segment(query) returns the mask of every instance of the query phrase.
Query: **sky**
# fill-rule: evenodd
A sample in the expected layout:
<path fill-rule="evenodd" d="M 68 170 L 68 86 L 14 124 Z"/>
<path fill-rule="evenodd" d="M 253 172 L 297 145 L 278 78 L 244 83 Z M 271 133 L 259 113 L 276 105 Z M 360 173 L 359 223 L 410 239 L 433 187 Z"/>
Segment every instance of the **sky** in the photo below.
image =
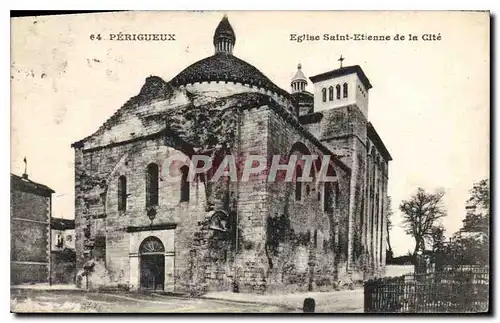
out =
<path fill-rule="evenodd" d="M 340 67 L 337 58 L 345 57 L 344 65 L 360 65 L 374 87 L 369 92 L 369 117 L 393 157 L 389 167 L 388 193 L 393 202 L 395 228 L 391 232 L 391 243 L 396 255 L 402 255 L 413 249 L 413 240 L 401 227 L 402 219 L 398 207 L 402 200 L 409 199 L 419 186 L 430 191 L 445 189 L 444 203 L 449 215 L 442 220 L 448 236 L 460 228 L 468 193 L 474 183 L 489 176 L 489 131 L 490 105 L 489 17 L 487 13 L 473 12 L 307 12 L 226 12 L 236 34 L 235 55 L 255 66 L 281 88 L 290 90 L 290 82 L 300 61 L 307 77 Z M 56 191 L 53 197 L 53 217 L 74 218 L 74 153 L 71 144 L 91 134 L 130 98 L 138 93 L 146 78 L 151 75 L 159 76 L 168 81 L 190 64 L 213 54 L 212 35 L 224 12 L 123 12 L 77 15 L 15 18 L 11 22 L 11 172 L 19 175 L 24 172 L 23 157 L 28 159 L 27 171 L 30 179 L 47 185 Z M 321 35 L 325 34 L 341 34 L 390 35 L 391 41 L 290 41 L 290 34 Z M 176 34 L 176 41 L 157 42 L 109 40 L 109 34 L 128 33 Z M 426 42 L 420 38 L 424 34 L 440 35 L 440 40 Z M 408 41 L 408 34 L 417 35 L 419 41 Z M 392 40 L 397 33 L 407 38 L 401 41 Z M 91 40 L 90 36 L 99 34 L 104 38 Z"/>

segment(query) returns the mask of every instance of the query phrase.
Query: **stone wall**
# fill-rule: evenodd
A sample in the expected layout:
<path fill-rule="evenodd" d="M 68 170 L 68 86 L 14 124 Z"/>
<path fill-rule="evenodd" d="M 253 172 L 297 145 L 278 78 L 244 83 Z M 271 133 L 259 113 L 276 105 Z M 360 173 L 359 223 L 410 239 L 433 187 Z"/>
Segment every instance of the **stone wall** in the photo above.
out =
<path fill-rule="evenodd" d="M 353 130 L 363 129 L 362 123 L 351 115 L 361 113 L 350 107 L 343 113 L 328 116 L 318 129 L 309 126 L 309 131 L 329 136 L 324 145 L 306 130 L 280 105 L 268 99 L 269 105 L 259 103 L 260 97 L 254 103 L 227 106 L 226 115 L 235 120 L 236 128 L 226 136 L 234 136 L 221 151 L 213 150 L 209 154 L 231 154 L 241 160 L 250 155 L 268 156 L 268 170 L 272 155 L 309 154 L 321 156 L 334 152 L 331 162 L 331 174 L 338 179 L 331 187 L 331 207 L 325 207 L 325 184 L 320 182 L 302 183 L 301 200 L 295 200 L 295 183 L 269 182 L 266 171 L 253 177 L 247 182 L 227 182 L 207 183 L 210 174 L 199 176 L 189 184 L 189 202 L 180 202 L 180 184 L 159 179 L 159 202 L 153 213 L 146 209 L 146 169 L 150 163 L 155 163 L 161 168 L 165 159 L 173 154 L 190 154 L 174 134 L 164 131 L 165 121 L 160 118 L 145 118 L 148 113 L 162 114 L 159 107 L 168 108 L 169 102 L 156 102 L 148 107 L 138 107 L 142 119 L 138 119 L 132 108 L 127 108 L 111 121 L 107 121 L 96 134 L 85 141 L 75 144 L 75 210 L 77 269 L 82 268 L 90 259 L 104 262 L 104 284 L 138 286 L 131 266 L 137 266 L 137 243 L 132 241 L 131 232 L 153 230 L 172 230 L 174 243 L 173 291 L 201 293 L 207 290 L 227 290 L 235 288 L 243 292 L 269 292 L 287 287 L 298 290 L 331 290 L 340 282 L 349 283 L 353 274 L 347 267 L 354 258 L 353 245 L 361 241 L 358 230 L 352 228 L 359 225 L 362 209 L 363 187 L 364 161 L 361 147 L 353 138 L 363 137 L 363 133 L 352 136 Z M 214 211 L 224 211 L 230 224 L 228 232 L 214 230 L 209 224 Z M 118 179 L 121 175 L 127 178 L 126 210 L 118 210 Z M 351 135 L 338 138 L 330 137 L 342 131 Z M 134 120 L 123 133 L 127 118 Z M 171 104 L 177 107 L 180 101 L 174 96 Z M 351 172 L 350 165 L 357 165 L 356 172 Z"/>
<path fill-rule="evenodd" d="M 53 284 L 75 284 L 76 267 L 75 256 L 75 251 L 68 249 L 61 251 L 53 251 L 51 254 L 51 278 Z"/>
<path fill-rule="evenodd" d="M 265 292 L 267 273 L 267 263 L 265 253 L 265 219 L 268 213 L 268 196 L 265 171 L 259 175 L 250 177 L 248 182 L 233 183 L 232 188 L 235 192 L 238 234 L 238 252 L 235 263 L 234 274 L 240 291 Z M 267 106 L 262 106 L 245 110 L 241 114 L 240 129 L 240 135 L 237 140 L 235 150 L 241 160 L 245 160 L 250 155 L 268 156 L 267 143 L 269 139 L 268 119 L 271 112 Z"/>
<path fill-rule="evenodd" d="M 385 245 L 384 238 L 386 234 L 383 208 L 387 199 L 388 161 L 383 159 L 380 153 L 367 136 L 367 121 L 361 110 L 354 104 L 321 111 L 322 117 L 319 122 L 305 125 L 309 131 L 315 135 L 339 157 L 352 170 L 350 188 L 350 203 L 349 218 L 349 268 L 355 279 L 365 279 L 379 275 L 383 272 L 385 264 Z"/>
<path fill-rule="evenodd" d="M 282 182 L 268 183 L 268 221 L 287 231 L 268 251 L 269 264 L 273 263 L 269 273 L 269 288 L 277 290 L 287 288 L 294 290 L 322 289 L 331 290 L 339 280 L 347 281 L 345 266 L 347 258 L 350 171 L 341 162 L 337 162 L 333 158 L 332 163 L 338 182 L 338 194 L 332 212 L 325 211 L 324 204 L 324 184 L 320 182 L 302 183 L 300 200 L 295 200 L 295 183 L 288 183 Z M 325 154 L 324 150 L 319 148 L 317 143 L 313 142 L 297 127 L 285 121 L 284 117 L 271 110 L 268 120 L 269 131 L 268 144 L 268 155 L 282 155 L 296 154 L 299 160 L 305 154 L 321 156 Z M 272 232 L 267 232 L 268 239 L 272 239 Z"/>
<path fill-rule="evenodd" d="M 11 190 L 11 261 L 15 262 L 11 264 L 11 283 L 15 284 L 31 282 L 48 282 L 49 274 L 49 256 L 50 252 L 49 241 L 49 223 L 51 202 L 50 197 L 37 195 L 31 192 L 27 192 L 16 190 Z"/>
<path fill-rule="evenodd" d="M 160 138 L 134 142 L 123 145 L 100 149 L 84 153 L 82 158 L 84 166 L 78 169 L 80 180 L 90 173 L 99 181 L 104 181 L 102 188 L 88 187 L 83 191 L 77 180 L 77 198 L 80 202 L 77 206 L 76 228 L 77 241 L 78 267 L 82 266 L 85 261 L 94 258 L 98 252 L 95 247 L 95 242 L 99 236 L 104 237 L 106 268 L 111 280 L 120 283 L 129 283 L 129 253 L 137 253 L 139 250 L 130 250 L 128 227 L 145 227 L 156 225 L 176 224 L 175 247 L 176 251 L 175 276 L 176 284 L 187 285 L 190 279 L 184 274 L 189 266 L 190 250 L 194 235 L 205 216 L 206 201 L 204 184 L 198 180 L 190 184 L 190 202 L 180 202 L 180 184 L 159 180 L 159 201 L 154 219 L 149 218 L 145 207 L 146 191 L 146 170 L 149 163 L 161 165 L 169 155 L 180 152 L 164 144 L 164 138 Z M 118 211 L 117 184 L 120 175 L 127 176 L 127 207 L 125 212 Z"/>

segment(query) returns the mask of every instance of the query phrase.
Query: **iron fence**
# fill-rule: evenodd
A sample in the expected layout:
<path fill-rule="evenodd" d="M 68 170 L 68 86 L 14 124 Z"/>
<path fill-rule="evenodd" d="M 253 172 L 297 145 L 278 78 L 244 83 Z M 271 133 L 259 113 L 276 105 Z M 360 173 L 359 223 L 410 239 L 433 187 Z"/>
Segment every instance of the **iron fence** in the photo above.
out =
<path fill-rule="evenodd" d="M 449 268 L 444 271 L 421 274 L 410 274 L 397 277 L 374 279 L 364 283 L 364 308 L 366 313 L 474 313 L 487 312 L 489 307 L 489 269 L 484 267 L 462 267 Z"/>

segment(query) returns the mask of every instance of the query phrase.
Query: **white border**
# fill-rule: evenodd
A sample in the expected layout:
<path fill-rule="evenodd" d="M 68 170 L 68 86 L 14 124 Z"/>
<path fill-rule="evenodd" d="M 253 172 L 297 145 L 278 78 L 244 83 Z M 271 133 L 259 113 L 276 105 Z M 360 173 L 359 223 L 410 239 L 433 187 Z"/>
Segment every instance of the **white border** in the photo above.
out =
<path fill-rule="evenodd" d="M 498 13 L 498 1 L 477 0 L 473 1 L 452 1 L 448 2 L 432 0 L 424 0 L 412 2 L 404 2 L 395 0 L 359 1 L 352 0 L 346 1 L 322 1 L 290 0 L 275 2 L 267 0 L 256 0 L 242 2 L 222 0 L 208 2 L 203 0 L 181 1 L 147 1 L 123 0 L 113 3 L 100 0 L 74 1 L 31 1 L 2 2 L 1 7 L 7 6 L 9 10 L 84 10 L 108 10 L 112 8 L 116 10 L 264 10 L 394 10 L 491 10 L 492 14 Z M 10 179 L 6 170 L 10 168 L 10 43 L 10 18 L 7 10 L 2 10 L 0 30 L 2 34 L 3 45 L 1 49 L 2 64 L 0 64 L 1 71 L 2 93 L 1 97 L 4 101 L 0 110 L 2 114 L 0 119 L 3 124 L 0 131 L 0 141 L 3 158 L 0 159 L 2 168 L 0 184 L 1 189 L 0 202 L 2 209 L 3 223 L 2 227 L 1 259 L 6 263 L 9 256 L 10 241 L 9 204 Z M 10 312 L 10 275 L 6 266 L 2 266 L 1 295 L 2 314 Z M 196 319 L 225 319 L 234 320 L 235 316 L 215 317 L 200 316 L 196 317 L 147 317 L 151 319 L 161 320 Z M 249 319 L 268 320 L 274 319 L 289 320 L 291 316 L 255 317 Z M 385 319 L 383 317 L 369 317 L 363 318 L 358 316 L 352 319 L 366 321 Z M 108 320 L 139 319 L 131 315 L 130 317 L 102 317 Z M 78 321 L 86 318 L 65 316 L 59 319 L 66 320 Z M 497 259 L 500 248 L 493 248 L 494 259 Z M 331 317 L 336 321 L 343 321 L 349 318 Z M 311 317 L 297 317 L 297 319 L 310 321 Z M 498 151 L 499 140 L 495 140 L 495 151 Z M 492 91 L 499 93 L 498 82 Z M 496 233 L 500 222 L 497 218 L 495 222 Z M 495 298 L 494 308 L 498 308 L 498 297 Z M 24 321 L 29 321 L 41 318 L 29 317 Z M 498 124 L 498 112 L 493 123 Z M 480 318 L 464 317 L 469 320 L 477 320 Z M 10 314 L 8 320 L 13 320 L 15 316 Z M 498 34 L 495 34 L 495 42 L 498 42 Z M 498 194 L 495 192 L 494 198 L 496 203 Z M 43 317 L 42 319 L 50 319 L 53 317 Z M 397 317 L 402 320 L 408 317 Z M 493 72 L 498 72 L 496 67 Z"/>

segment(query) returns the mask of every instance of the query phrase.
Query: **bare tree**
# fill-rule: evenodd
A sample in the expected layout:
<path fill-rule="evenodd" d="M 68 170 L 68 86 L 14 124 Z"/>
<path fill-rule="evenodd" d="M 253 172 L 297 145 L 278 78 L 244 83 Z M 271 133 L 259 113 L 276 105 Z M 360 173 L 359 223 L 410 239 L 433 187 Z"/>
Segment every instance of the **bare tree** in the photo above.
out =
<path fill-rule="evenodd" d="M 418 262 L 417 255 L 421 252 L 425 251 L 426 242 L 431 243 L 436 232 L 436 227 L 440 225 L 439 219 L 447 215 L 443 205 L 442 200 L 444 195 L 444 191 L 438 191 L 434 193 L 429 193 L 419 187 L 417 193 L 408 200 L 401 201 L 399 208 L 403 213 L 403 223 L 406 233 L 414 237 L 415 241 L 415 247 L 413 255 L 414 263 L 417 269 Z"/>
<path fill-rule="evenodd" d="M 392 208 L 391 198 L 389 195 L 387 198 L 387 202 L 385 210 L 386 210 L 386 216 L 387 222 L 386 220 L 387 240 L 386 261 L 388 261 L 392 260 L 393 256 L 393 252 L 392 247 L 390 241 L 390 232 L 393 226 L 392 223 L 392 217 L 393 213 Z"/>

